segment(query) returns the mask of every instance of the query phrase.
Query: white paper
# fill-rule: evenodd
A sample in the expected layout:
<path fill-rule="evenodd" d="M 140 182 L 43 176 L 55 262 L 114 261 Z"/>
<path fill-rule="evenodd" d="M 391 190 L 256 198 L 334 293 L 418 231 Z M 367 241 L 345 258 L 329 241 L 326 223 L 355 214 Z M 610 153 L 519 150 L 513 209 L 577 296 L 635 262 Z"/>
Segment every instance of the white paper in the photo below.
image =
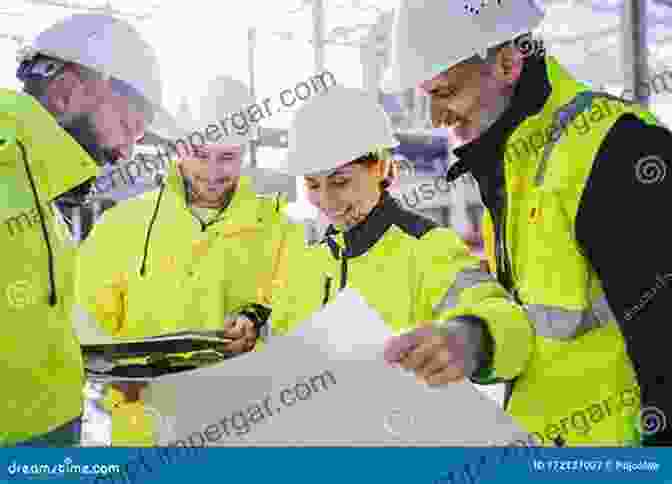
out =
<path fill-rule="evenodd" d="M 375 310 L 368 306 L 363 297 L 355 290 L 347 288 L 338 293 L 334 300 L 306 322 L 300 325 L 292 332 L 292 336 L 303 340 L 304 344 L 309 344 L 315 348 L 330 355 L 336 356 L 351 360 L 379 360 L 382 356 L 384 342 L 393 334 Z"/>
<path fill-rule="evenodd" d="M 450 384 L 435 392 L 386 364 L 382 357 L 385 338 L 391 334 L 379 317 L 355 291 L 345 289 L 326 307 L 289 336 L 273 338 L 263 351 L 243 355 L 212 367 L 158 378 L 145 392 L 145 402 L 166 421 L 171 421 L 171 428 L 162 428 L 159 445 L 216 446 L 245 445 L 444 445 L 466 446 L 505 445 L 520 439 L 527 441 L 527 436 L 502 409 L 467 382 Z"/>

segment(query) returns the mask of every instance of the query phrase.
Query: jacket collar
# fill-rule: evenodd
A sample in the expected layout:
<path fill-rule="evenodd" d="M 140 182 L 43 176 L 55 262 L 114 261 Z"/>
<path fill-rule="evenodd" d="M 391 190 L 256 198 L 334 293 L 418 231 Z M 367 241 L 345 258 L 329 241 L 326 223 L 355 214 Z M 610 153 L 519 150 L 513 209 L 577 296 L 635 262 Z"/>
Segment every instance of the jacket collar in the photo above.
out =
<path fill-rule="evenodd" d="M 514 131 L 525 122 L 533 125 L 542 120 L 550 120 L 555 112 L 574 98 L 578 91 L 589 90 L 589 87 L 575 80 L 569 73 L 553 56 L 531 56 L 526 59 L 521 76 L 516 86 L 510 107 L 503 114 L 490 128 L 477 139 L 453 151 L 459 160 L 450 169 L 447 176 L 451 182 L 469 170 L 478 178 L 486 177 L 493 171 L 493 162 L 503 159 L 507 142 Z"/>
<path fill-rule="evenodd" d="M 492 171 L 493 153 L 500 155 L 495 159 L 501 159 L 508 136 L 527 118 L 541 112 L 551 92 L 551 86 L 547 75 L 545 57 L 532 56 L 526 59 L 520 78 L 515 88 L 511 104 L 498 120 L 484 133 L 477 139 L 458 148 L 453 151 L 459 160 L 449 169 L 448 178 L 452 181 L 468 171 L 472 171 L 475 176 Z"/>
<path fill-rule="evenodd" d="M 27 151 L 27 161 L 34 172 L 37 191 L 43 200 L 52 200 L 98 175 L 99 169 L 96 163 L 75 139 L 70 136 L 58 123 L 56 119 L 32 96 L 6 89 L 0 89 L 0 109 L 5 117 L 9 117 L 13 121 L 17 138 L 23 142 Z"/>
<path fill-rule="evenodd" d="M 349 258 L 357 257 L 365 253 L 376 244 L 395 221 L 402 209 L 398 202 L 384 189 L 378 203 L 361 223 L 344 232 L 340 232 L 332 224 L 328 227 L 322 242 L 327 244 L 331 250 L 333 257 L 340 259 L 340 248 L 334 244 L 334 236 L 344 245 L 343 255 Z"/>

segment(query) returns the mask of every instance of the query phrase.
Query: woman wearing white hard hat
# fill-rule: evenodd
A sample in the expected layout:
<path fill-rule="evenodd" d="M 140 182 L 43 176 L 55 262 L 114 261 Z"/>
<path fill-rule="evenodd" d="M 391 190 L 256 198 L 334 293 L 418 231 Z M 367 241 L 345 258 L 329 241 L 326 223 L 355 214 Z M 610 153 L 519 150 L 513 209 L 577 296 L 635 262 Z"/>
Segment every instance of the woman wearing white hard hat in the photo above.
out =
<path fill-rule="evenodd" d="M 289 133 L 289 150 L 286 169 L 291 174 L 303 177 L 309 201 L 331 222 L 321 243 L 300 252 L 290 250 L 287 283 L 274 303 L 272 321 L 273 334 L 287 334 L 333 298 L 338 290 L 348 287 L 358 290 L 394 332 L 420 327 L 434 321 L 444 329 L 442 335 L 421 350 L 426 351 L 445 341 L 489 351 L 493 349 L 481 336 L 484 327 L 511 342 L 531 336 L 530 329 L 521 309 L 510 302 L 504 289 L 490 276 L 480 270 L 479 260 L 472 256 L 456 232 L 439 226 L 424 217 L 405 210 L 386 190 L 390 156 L 389 150 L 398 144 L 392 132 L 388 118 L 375 98 L 360 90 L 334 87 L 324 94 L 309 101 L 299 109 Z M 447 351 L 445 362 L 426 366 L 422 375 L 425 382 L 431 385 L 465 378 L 480 370 L 485 361 L 473 359 L 460 367 L 452 365 Z M 525 363 L 525 355 L 507 360 L 495 359 L 495 365 L 506 374 L 513 374 Z M 389 362 L 398 361 L 402 352 L 413 347 L 413 341 L 404 341 L 405 347 L 390 348 L 386 355 Z"/>
<path fill-rule="evenodd" d="M 74 335 L 71 319 L 73 260 L 72 248 L 61 240 L 68 235 L 65 226 L 56 222 L 66 218 L 62 215 L 64 205 L 83 204 L 101 164 L 130 156 L 133 146 L 150 124 L 171 127 L 168 116 L 161 106 L 162 89 L 155 54 L 128 22 L 106 15 L 75 15 L 55 24 L 38 35 L 33 45 L 21 54 L 17 76 L 24 84 L 24 94 L 0 89 L 0 194 L 0 210 L 4 229 L 0 234 L 4 254 L 0 276 L 0 291 L 8 296 L 0 299 L 0 349 L 4 363 L 0 368 L 4 392 L 0 404 L 0 445 L 77 445 L 80 439 L 83 404 L 83 367 L 79 344 Z"/>
<path fill-rule="evenodd" d="M 672 134 L 643 106 L 599 92 L 576 80 L 532 33 L 545 16 L 537 0 L 475 2 L 403 0 L 396 16 L 388 88 L 396 91 L 419 87 L 431 97 L 433 126 L 449 128 L 453 135 L 457 162 L 450 168 L 448 182 L 470 171 L 478 183 L 486 209 L 482 228 L 490 269 L 526 310 L 536 336 L 512 346 L 491 334 L 502 359 L 528 355 L 527 364 L 514 374 L 504 375 L 492 368 L 487 379 L 476 379 L 476 384 L 510 380 L 504 408 L 545 445 L 592 446 L 672 445 L 672 425 L 666 425 L 664 415 L 672 416 L 672 394 L 665 382 L 669 377 L 661 335 L 672 308 L 672 298 L 658 297 L 642 311 L 632 306 L 669 266 L 670 235 L 666 234 L 646 239 L 638 236 L 660 222 L 654 207 L 668 207 L 672 178 L 664 176 L 671 164 Z M 636 213 L 625 230 L 617 218 L 623 213 Z M 402 366 L 416 371 L 412 353 Z"/>

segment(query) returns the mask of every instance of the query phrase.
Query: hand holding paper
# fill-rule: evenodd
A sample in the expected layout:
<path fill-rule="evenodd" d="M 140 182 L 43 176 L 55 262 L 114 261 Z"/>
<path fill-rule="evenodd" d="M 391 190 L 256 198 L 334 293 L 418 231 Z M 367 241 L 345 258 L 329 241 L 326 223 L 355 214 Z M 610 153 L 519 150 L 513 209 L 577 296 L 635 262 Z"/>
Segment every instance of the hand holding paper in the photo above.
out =
<path fill-rule="evenodd" d="M 426 325 L 407 333 L 390 339 L 386 343 L 384 354 L 386 362 L 390 364 L 399 364 L 403 369 L 414 372 L 417 378 L 432 386 L 437 386 L 459 381 L 466 379 L 465 366 L 466 342 L 459 332 L 443 334 L 430 326 Z"/>
<path fill-rule="evenodd" d="M 432 328 L 424 326 L 398 336 L 390 337 L 385 344 L 384 357 L 386 362 L 390 364 L 398 364 L 405 358 L 410 351 L 417 347 L 419 343 L 423 338 L 432 334 Z"/>
<path fill-rule="evenodd" d="M 239 315 L 233 319 L 228 319 L 225 323 L 224 328 L 219 333 L 223 337 L 232 339 L 232 341 L 222 346 L 223 350 L 228 353 L 237 354 L 243 353 L 253 349 L 257 338 L 257 331 L 253 322 L 244 316 Z"/>
<path fill-rule="evenodd" d="M 276 339 L 262 351 L 242 355 L 217 365 L 180 374 L 162 376 L 143 392 L 144 401 L 171 422 L 170 429 L 161 430 L 160 445 L 176 446 L 293 445 L 460 445 L 502 445 L 528 437 L 504 411 L 465 380 L 434 391 L 386 367 L 385 362 L 399 361 L 404 351 L 415 349 L 402 362 L 432 343 L 440 329 L 425 327 L 395 338 L 379 315 L 356 290 L 345 288 L 329 304 L 300 325 L 293 333 Z"/>

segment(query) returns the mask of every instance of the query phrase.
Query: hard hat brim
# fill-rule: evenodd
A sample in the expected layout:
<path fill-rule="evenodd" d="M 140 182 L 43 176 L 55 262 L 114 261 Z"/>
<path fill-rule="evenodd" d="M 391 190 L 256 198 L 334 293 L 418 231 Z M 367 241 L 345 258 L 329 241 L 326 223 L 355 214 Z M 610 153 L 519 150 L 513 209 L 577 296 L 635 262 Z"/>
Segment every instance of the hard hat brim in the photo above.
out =
<path fill-rule="evenodd" d="M 381 90 L 386 94 L 399 94 L 404 92 L 408 89 L 414 88 L 419 88 L 421 84 L 430 80 L 449 69 L 468 59 L 468 56 L 446 64 L 437 64 L 433 66 L 431 70 L 422 70 L 412 69 L 415 73 L 411 75 L 406 71 L 402 71 L 398 65 L 394 65 L 386 70 L 383 79 L 380 84 Z"/>
<path fill-rule="evenodd" d="M 286 175 L 295 177 L 316 175 L 322 173 L 326 170 L 334 170 L 348 164 L 357 158 L 357 156 L 352 157 L 350 161 L 337 165 L 331 166 L 327 168 L 323 167 L 314 167 L 312 168 L 298 167 L 294 164 L 290 162 L 290 155 L 287 155 L 281 162 L 277 170 Z M 396 139 L 385 144 L 385 148 L 391 149 L 399 146 L 400 142 Z M 366 154 L 362 153 L 359 156 Z"/>

